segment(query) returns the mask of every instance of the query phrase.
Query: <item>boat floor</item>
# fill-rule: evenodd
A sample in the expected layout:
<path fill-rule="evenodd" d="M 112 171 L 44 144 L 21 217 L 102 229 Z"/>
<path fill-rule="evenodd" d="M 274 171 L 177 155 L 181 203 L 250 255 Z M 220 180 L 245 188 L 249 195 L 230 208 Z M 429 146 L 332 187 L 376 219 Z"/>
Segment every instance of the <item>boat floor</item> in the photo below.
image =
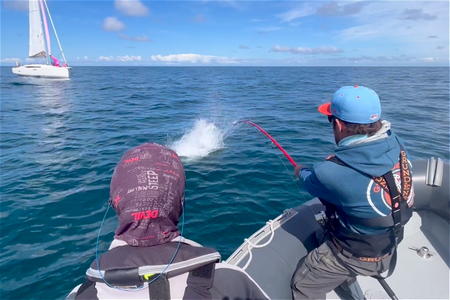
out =
<path fill-rule="evenodd" d="M 414 213 L 412 218 L 405 227 L 405 235 L 403 240 L 398 247 L 398 255 L 396 268 L 393 274 L 386 281 L 392 289 L 399 299 L 449 299 L 449 286 L 450 282 L 449 277 L 449 222 L 430 211 L 422 211 Z M 390 298 L 375 278 L 358 276 L 358 281 L 364 294 L 367 299 L 388 299 Z M 418 249 L 422 247 L 427 247 L 432 256 L 428 258 L 424 258 L 418 255 L 414 249 Z M 340 299 L 335 292 L 327 294 L 327 299 Z"/>

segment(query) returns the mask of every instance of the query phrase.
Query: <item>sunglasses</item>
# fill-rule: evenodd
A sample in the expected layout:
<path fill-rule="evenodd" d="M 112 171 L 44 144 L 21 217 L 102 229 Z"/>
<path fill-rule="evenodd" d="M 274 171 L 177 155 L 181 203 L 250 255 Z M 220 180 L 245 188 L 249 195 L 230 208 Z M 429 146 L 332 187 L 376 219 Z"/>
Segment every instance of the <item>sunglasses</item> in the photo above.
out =
<path fill-rule="evenodd" d="M 334 116 L 328 116 L 328 119 L 329 123 L 332 123 L 335 118 Z"/>

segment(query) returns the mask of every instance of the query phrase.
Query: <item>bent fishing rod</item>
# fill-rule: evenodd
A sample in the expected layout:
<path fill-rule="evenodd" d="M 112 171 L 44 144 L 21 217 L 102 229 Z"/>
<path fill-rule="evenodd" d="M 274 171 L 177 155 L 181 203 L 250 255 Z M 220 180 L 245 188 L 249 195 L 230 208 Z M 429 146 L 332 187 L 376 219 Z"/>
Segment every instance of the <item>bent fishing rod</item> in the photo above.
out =
<path fill-rule="evenodd" d="M 295 161 L 279 143 L 275 138 L 274 138 L 263 128 L 259 125 L 249 120 L 239 120 L 241 121 L 237 121 L 233 124 L 244 123 L 245 123 L 256 128 L 257 129 L 269 139 L 270 139 L 273 144 L 278 148 L 289 161 L 295 169 L 299 166 Z"/>

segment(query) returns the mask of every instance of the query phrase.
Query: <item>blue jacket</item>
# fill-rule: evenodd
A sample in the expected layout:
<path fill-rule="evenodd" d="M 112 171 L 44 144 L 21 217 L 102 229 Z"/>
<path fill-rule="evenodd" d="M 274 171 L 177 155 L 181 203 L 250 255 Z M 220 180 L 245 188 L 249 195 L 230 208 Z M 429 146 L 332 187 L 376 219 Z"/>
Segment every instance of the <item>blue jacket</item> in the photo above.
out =
<path fill-rule="evenodd" d="M 301 170 L 300 176 L 307 191 L 314 196 L 332 204 L 349 215 L 361 218 L 374 218 L 389 215 L 391 211 L 389 195 L 367 175 L 378 177 L 392 169 L 398 185 L 400 184 L 399 165 L 399 159 L 401 144 L 396 135 L 387 129 L 384 137 L 370 141 L 365 142 L 366 138 L 349 137 L 340 142 L 335 152 L 336 157 L 353 168 L 351 168 L 328 161 L 321 162 L 314 165 L 312 169 L 305 168 Z M 338 212 L 339 221 L 348 229 L 356 233 L 365 234 L 377 234 L 387 231 L 387 228 L 373 228 L 355 224 L 346 218 L 344 214 Z M 413 192 L 407 202 L 412 202 Z"/>

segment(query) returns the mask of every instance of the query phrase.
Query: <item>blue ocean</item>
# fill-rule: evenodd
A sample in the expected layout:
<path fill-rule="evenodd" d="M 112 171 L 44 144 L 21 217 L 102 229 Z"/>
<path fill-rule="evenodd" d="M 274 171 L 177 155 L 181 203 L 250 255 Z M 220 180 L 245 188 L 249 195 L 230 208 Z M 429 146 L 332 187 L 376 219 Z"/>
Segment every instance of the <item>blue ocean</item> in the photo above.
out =
<path fill-rule="evenodd" d="M 169 146 L 183 156 L 187 178 L 184 235 L 204 245 L 217 248 L 225 259 L 253 232 L 286 209 L 301 204 L 312 197 L 298 185 L 289 162 L 269 140 L 254 128 L 244 124 L 233 125 L 236 120 L 249 119 L 264 127 L 299 163 L 310 164 L 320 161 L 334 150 L 334 141 L 328 121 L 316 111 L 318 105 L 331 99 L 332 94 L 341 86 L 358 84 L 373 88 L 380 95 L 383 109 L 382 118 L 391 121 L 393 129 L 405 143 L 411 159 L 423 159 L 436 155 L 449 161 L 449 67 L 399 67 L 73 67 L 70 81 L 16 77 L 11 74 L 10 68 L 1 67 L 1 139 L 0 276 L 0 299 L 62 299 L 76 284 L 81 283 L 86 269 L 95 257 L 97 235 L 107 206 L 110 179 L 115 165 L 126 150 L 145 142 L 155 142 Z M 112 239 L 116 223 L 114 212 L 110 209 L 100 233 L 99 252 L 105 251 Z"/>

